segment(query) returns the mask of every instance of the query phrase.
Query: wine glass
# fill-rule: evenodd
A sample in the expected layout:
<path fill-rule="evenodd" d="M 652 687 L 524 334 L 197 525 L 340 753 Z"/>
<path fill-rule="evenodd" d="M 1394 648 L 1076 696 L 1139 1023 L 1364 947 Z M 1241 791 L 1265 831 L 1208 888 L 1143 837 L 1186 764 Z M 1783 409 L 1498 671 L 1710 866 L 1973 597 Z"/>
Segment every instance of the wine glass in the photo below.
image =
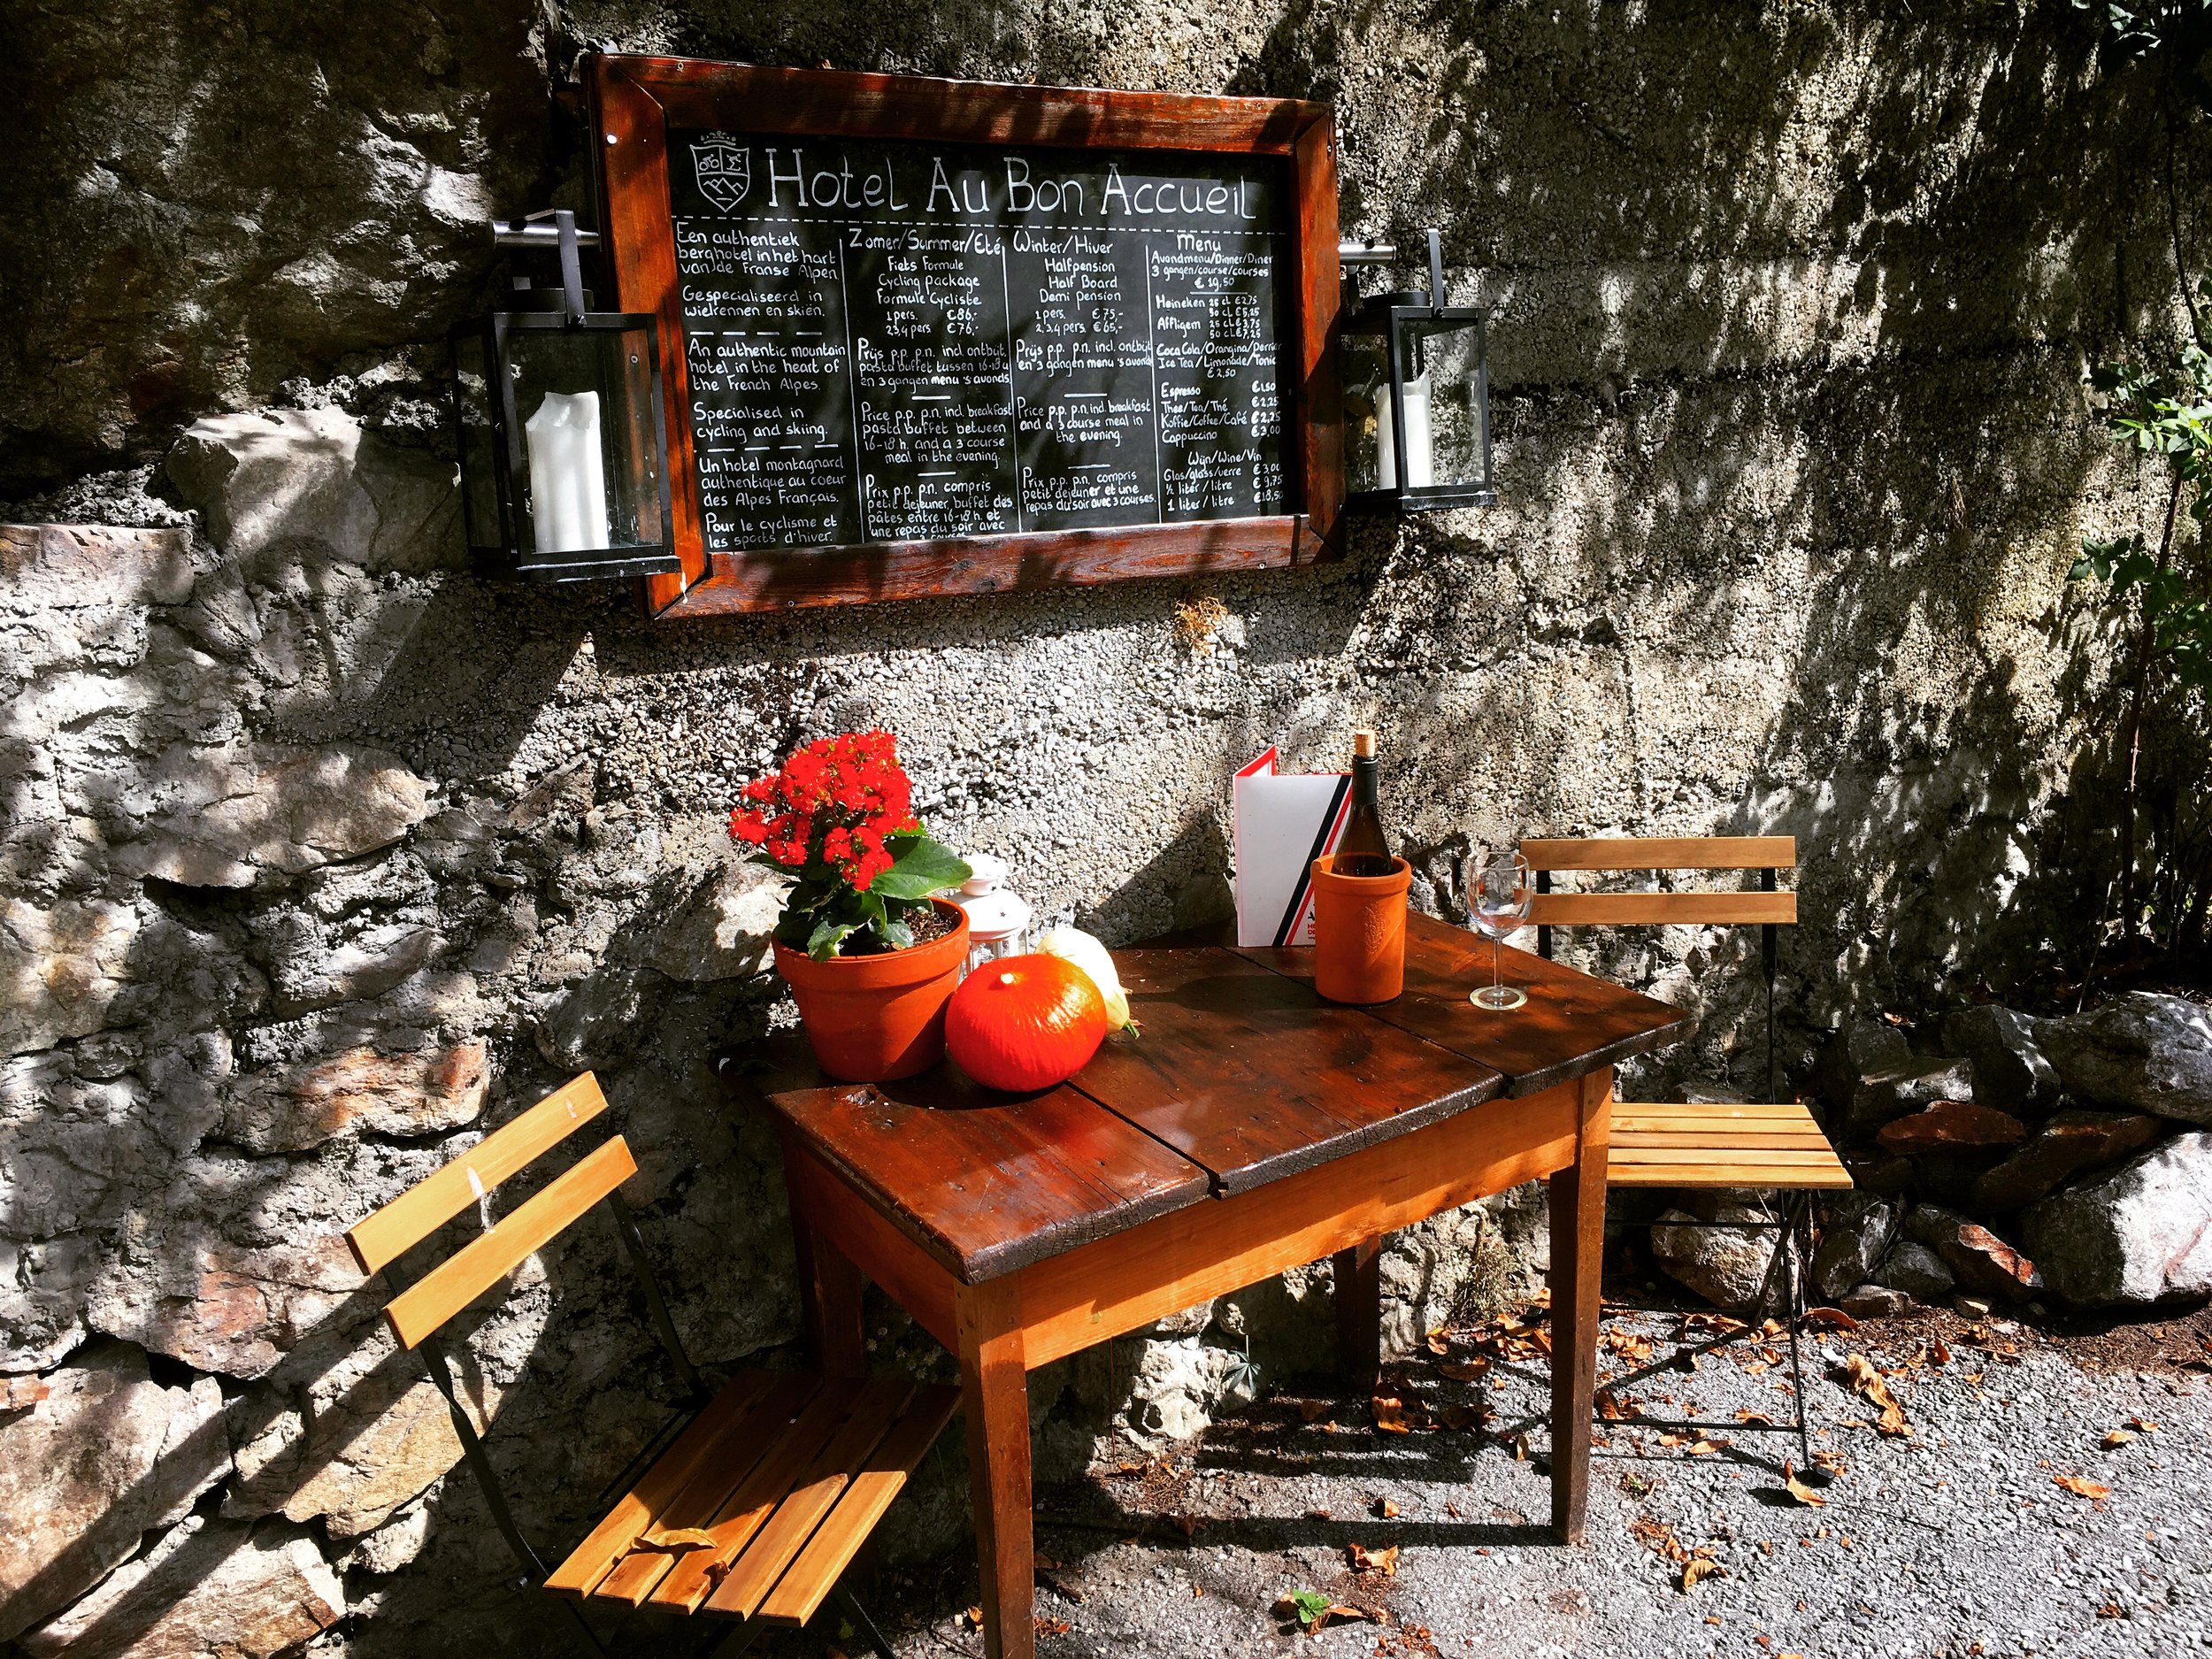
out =
<path fill-rule="evenodd" d="M 1469 856 L 1466 884 L 1470 920 L 1474 930 L 1494 940 L 1494 985 L 1471 992 L 1471 1002 L 1486 1010 L 1503 1012 L 1526 1004 L 1526 992 L 1502 984 L 1502 941 L 1525 923 L 1530 910 L 1533 887 L 1527 861 L 1517 852 L 1491 853 L 1486 849 Z"/>

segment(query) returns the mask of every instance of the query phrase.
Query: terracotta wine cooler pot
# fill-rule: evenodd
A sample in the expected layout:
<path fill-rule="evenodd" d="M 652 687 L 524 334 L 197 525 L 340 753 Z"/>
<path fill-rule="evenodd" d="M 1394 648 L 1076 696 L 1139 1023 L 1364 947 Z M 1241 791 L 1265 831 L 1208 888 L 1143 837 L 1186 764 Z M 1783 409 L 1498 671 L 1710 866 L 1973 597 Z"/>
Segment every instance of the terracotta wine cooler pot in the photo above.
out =
<path fill-rule="evenodd" d="M 1315 988 L 1323 998 L 1344 1003 L 1370 1004 L 1393 1000 L 1402 991 L 1409 865 L 1403 858 L 1393 858 L 1394 873 L 1386 876 L 1358 877 L 1335 875 L 1325 857 L 1312 864 L 1315 938 Z"/>
<path fill-rule="evenodd" d="M 937 910 L 956 925 L 949 933 L 892 953 L 816 961 L 804 952 L 774 945 L 775 965 L 792 988 L 807 1035 L 822 1071 L 844 1081 L 875 1082 L 911 1076 L 938 1063 L 944 1055 L 946 1008 L 966 958 L 970 934 L 965 911 L 936 899 Z"/>

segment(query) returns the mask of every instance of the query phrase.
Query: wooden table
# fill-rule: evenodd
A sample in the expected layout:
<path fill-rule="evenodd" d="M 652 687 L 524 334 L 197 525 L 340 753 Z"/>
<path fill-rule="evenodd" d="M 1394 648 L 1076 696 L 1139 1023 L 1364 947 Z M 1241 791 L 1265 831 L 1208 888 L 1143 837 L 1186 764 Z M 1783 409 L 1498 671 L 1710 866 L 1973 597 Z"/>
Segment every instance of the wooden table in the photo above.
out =
<path fill-rule="evenodd" d="M 1379 1356 L 1379 1255 L 1386 1233 L 1542 1175 L 1551 1178 L 1554 1332 L 1552 1519 L 1564 1541 L 1579 1539 L 1586 1495 L 1609 1108 L 1614 1063 L 1671 1041 L 1687 1021 L 1680 1010 L 1523 952 L 1507 951 L 1507 977 L 1530 992 L 1526 1008 L 1494 1014 L 1471 1005 L 1467 992 L 1490 979 L 1489 950 L 1464 931 L 1412 917 L 1405 995 L 1389 1004 L 1362 1010 L 1323 1002 L 1310 988 L 1310 951 L 1181 943 L 1116 952 L 1142 1037 L 1112 1039 L 1071 1083 L 1031 1097 L 990 1094 L 949 1066 L 898 1083 L 847 1086 L 821 1078 L 795 1033 L 726 1057 L 725 1078 L 774 1113 L 781 1133 L 809 1335 L 826 1371 L 858 1375 L 864 1363 L 859 1292 L 870 1278 L 960 1359 L 988 1651 L 993 1659 L 1034 1653 L 1028 1371 L 1299 1264 L 1333 1256 L 1343 1356 L 1360 1379 L 1372 1379 Z"/>

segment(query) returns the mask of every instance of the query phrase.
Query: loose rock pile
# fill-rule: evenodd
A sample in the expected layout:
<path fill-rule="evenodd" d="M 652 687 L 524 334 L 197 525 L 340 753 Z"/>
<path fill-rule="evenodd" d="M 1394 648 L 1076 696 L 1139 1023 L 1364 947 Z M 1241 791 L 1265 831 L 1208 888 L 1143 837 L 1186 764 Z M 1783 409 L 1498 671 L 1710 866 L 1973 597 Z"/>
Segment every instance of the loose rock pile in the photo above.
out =
<path fill-rule="evenodd" d="M 1885 1022 L 1855 1021 L 1833 1035 L 1816 1064 L 1814 1110 L 1852 1171 L 1858 1189 L 1829 1203 L 1810 1272 L 1815 1294 L 1863 1315 L 1959 1296 L 2005 1306 L 2041 1299 L 2083 1310 L 2212 1294 L 2212 1009 L 2181 996 L 2136 992 L 2074 1016 L 2039 1019 L 1993 1004 L 1951 1013 L 1939 1025 L 1940 1053 L 1916 1049 L 1903 1031 Z M 1762 1235 L 1667 1225 L 1663 1217 L 1650 1240 L 1658 1263 L 1681 1282 L 1725 1306 L 1751 1300 L 1741 1245 Z"/>

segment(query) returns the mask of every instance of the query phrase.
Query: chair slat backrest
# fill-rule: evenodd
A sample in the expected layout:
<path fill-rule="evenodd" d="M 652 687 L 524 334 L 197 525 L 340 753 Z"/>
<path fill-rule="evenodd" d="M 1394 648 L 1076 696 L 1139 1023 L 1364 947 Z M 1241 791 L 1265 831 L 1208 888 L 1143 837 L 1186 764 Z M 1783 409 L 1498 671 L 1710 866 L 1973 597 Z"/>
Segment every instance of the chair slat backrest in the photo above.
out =
<path fill-rule="evenodd" d="M 1738 870 L 1795 868 L 1796 857 L 1793 836 L 1684 838 L 1589 838 L 1524 841 L 1520 850 L 1532 871 Z"/>
<path fill-rule="evenodd" d="M 605 1110 L 607 1103 L 593 1073 L 586 1071 L 349 1229 L 345 1237 L 365 1274 L 377 1271 Z"/>
<path fill-rule="evenodd" d="M 1523 841 L 1520 851 L 1537 879 L 1526 919 L 1539 927 L 1539 953 L 1552 956 L 1552 927 L 1565 926 L 1759 926 L 1763 931 L 1761 959 L 1766 994 L 1767 1079 L 1770 1094 L 1776 1090 L 1775 997 L 1778 960 L 1777 927 L 1798 921 L 1796 893 L 1778 889 L 1778 872 L 1797 866 L 1794 836 L 1540 839 Z M 1676 871 L 1757 872 L 1761 879 L 1755 890 L 1604 893 L 1552 891 L 1553 873 Z"/>
<path fill-rule="evenodd" d="M 618 1134 L 601 1145 L 508 1215 L 394 1299 L 384 1311 L 402 1345 L 412 1348 L 530 1255 L 545 1245 L 636 1172 L 637 1167 L 626 1141 Z"/>
<path fill-rule="evenodd" d="M 1794 892 L 1748 892 L 1633 893 L 1538 893 L 1532 895 L 1528 922 L 1540 926 L 1621 925 L 1788 925 L 1798 920 Z"/>
<path fill-rule="evenodd" d="M 1540 878 L 1527 920 L 1540 926 L 1602 925 L 1791 925 L 1797 921 L 1796 894 L 1775 889 L 1774 871 L 1795 868 L 1796 856 L 1793 836 L 1687 838 L 1602 838 L 1532 840 L 1522 842 L 1522 856 Z M 1555 872 L 1607 872 L 1668 870 L 1757 871 L 1764 877 L 1761 890 L 1605 893 L 1552 892 L 1548 877 Z"/>

